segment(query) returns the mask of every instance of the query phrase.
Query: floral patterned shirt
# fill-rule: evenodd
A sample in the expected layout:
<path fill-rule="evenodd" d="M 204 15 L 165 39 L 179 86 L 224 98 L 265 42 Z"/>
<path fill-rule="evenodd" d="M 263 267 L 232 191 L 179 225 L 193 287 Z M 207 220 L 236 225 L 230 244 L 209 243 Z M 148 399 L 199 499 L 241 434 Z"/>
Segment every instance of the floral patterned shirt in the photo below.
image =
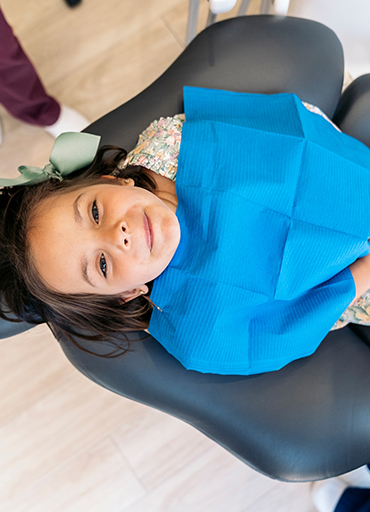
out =
<path fill-rule="evenodd" d="M 122 169 L 129 165 L 138 166 L 142 166 L 174 181 L 176 180 L 176 176 L 179 152 L 181 142 L 182 126 L 185 119 L 185 114 L 179 114 L 172 117 L 164 118 L 154 121 L 144 130 L 140 136 L 136 146 L 118 166 L 118 169 Z"/>
<path fill-rule="evenodd" d="M 185 118 L 185 114 L 178 114 L 173 117 L 163 118 L 152 122 L 142 133 L 135 148 L 118 164 L 118 169 L 122 169 L 129 165 L 142 166 L 174 181 L 176 180 L 177 165 L 181 141 L 182 127 Z M 370 325 L 370 290 L 366 291 L 355 304 L 347 308 L 334 325 L 331 330 L 335 330 L 345 326 L 349 323 L 353 323 L 365 325 Z M 329 122 L 338 130 L 340 131 L 338 127 L 317 107 L 303 101 L 304 106 L 309 110 L 324 117 Z"/>

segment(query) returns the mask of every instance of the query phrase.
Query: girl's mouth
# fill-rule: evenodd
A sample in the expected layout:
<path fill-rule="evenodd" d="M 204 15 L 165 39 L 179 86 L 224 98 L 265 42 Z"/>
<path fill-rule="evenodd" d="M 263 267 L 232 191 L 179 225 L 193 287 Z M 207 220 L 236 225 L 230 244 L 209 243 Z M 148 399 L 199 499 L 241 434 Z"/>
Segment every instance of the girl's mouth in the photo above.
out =
<path fill-rule="evenodd" d="M 153 243 L 153 233 L 151 223 L 149 219 L 145 213 L 144 214 L 144 225 L 146 240 L 150 252 L 152 251 Z"/>

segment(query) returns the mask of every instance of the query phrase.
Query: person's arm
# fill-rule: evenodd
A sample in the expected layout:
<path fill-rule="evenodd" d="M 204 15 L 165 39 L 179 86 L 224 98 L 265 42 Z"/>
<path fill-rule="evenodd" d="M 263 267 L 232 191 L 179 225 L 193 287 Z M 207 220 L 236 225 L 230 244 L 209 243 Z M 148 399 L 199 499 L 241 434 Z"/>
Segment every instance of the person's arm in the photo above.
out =
<path fill-rule="evenodd" d="M 370 289 L 370 254 L 366 256 L 357 260 L 352 264 L 349 267 L 355 282 L 356 290 L 356 296 L 349 306 L 352 306 L 366 291 Z"/>

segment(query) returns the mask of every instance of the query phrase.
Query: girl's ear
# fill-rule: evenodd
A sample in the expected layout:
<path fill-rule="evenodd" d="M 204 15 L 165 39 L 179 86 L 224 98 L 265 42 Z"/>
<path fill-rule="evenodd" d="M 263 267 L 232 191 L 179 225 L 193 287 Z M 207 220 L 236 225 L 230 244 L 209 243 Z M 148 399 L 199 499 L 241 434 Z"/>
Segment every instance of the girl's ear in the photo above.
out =
<path fill-rule="evenodd" d="M 135 186 L 135 183 L 133 179 L 131 178 L 122 178 L 109 175 L 102 175 L 104 176 L 99 177 L 103 179 L 114 180 L 123 186 Z"/>
<path fill-rule="evenodd" d="M 144 285 L 134 289 L 125 292 L 121 295 L 124 302 L 128 302 L 136 298 L 141 295 L 147 294 L 149 290 L 147 286 L 145 285 Z"/>

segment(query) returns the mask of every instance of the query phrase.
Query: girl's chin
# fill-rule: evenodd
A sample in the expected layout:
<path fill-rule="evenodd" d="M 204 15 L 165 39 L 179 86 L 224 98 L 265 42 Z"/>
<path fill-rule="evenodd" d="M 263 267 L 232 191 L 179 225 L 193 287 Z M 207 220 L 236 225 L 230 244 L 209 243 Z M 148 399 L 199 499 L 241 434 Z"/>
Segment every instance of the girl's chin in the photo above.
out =
<path fill-rule="evenodd" d="M 158 246 L 168 254 L 172 253 L 170 258 L 171 260 L 180 242 L 181 233 L 180 226 L 178 220 L 176 216 L 173 218 L 168 219 L 161 227 L 162 228 L 158 234 Z M 155 249 L 156 236 L 156 232 L 154 230 L 153 239 L 153 249 Z"/>

